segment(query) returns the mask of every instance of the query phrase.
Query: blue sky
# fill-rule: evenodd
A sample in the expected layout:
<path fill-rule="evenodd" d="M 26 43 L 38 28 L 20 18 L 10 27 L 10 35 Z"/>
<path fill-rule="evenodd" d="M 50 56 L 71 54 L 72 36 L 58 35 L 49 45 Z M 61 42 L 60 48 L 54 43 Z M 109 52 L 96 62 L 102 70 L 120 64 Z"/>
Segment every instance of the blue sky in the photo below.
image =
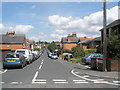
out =
<path fill-rule="evenodd" d="M 90 35 L 87 31 L 83 33 L 82 34 L 82 30 L 80 27 L 77 29 L 81 29 L 81 31 L 76 29 L 75 26 L 76 26 L 77 28 L 77 24 L 75 25 L 74 24 L 74 29 L 70 28 L 69 29 L 64 26 L 64 27 L 65 28 L 61 27 L 62 23 L 65 23 L 67 27 L 70 23 L 77 22 L 78 20 L 78 22 L 86 16 L 91 17 L 90 15 L 93 14 L 98 13 L 96 12 L 102 11 L 103 3 L 101 2 L 3 2 L 2 5 L 2 25 L 9 30 L 9 29 L 11 30 L 12 29 L 16 31 L 16 33 L 23 34 L 23 33 L 26 34 L 27 37 L 31 39 L 38 40 L 50 41 L 55 40 L 60 40 L 61 37 L 66 35 L 75 31 L 75 32 L 80 33 L 77 35 L 81 35 L 79 37 L 89 36 L 94 34 L 94 32 L 90 32 Z M 108 3 L 107 4 L 107 8 L 110 9 L 118 5 L 118 3 L 116 2 L 110 2 Z M 8 30 L 5 30 L 1 33 L 6 33 L 4 32 Z M 111 21 L 115 20 L 112 17 Z M 97 37 L 98 33 L 95 33 Z M 56 23 L 59 23 L 59 25 L 57 24 L 56 26 Z M 19 31 L 20 29 L 21 27 L 21 31 Z M 58 18 L 59 19 L 54 19 L 56 18 Z M 97 21 L 96 26 L 98 23 Z M 72 16 L 71 17 L 71 18 L 68 17 Z M 58 32 L 59 30 L 60 32 L 60 33 Z M 58 20 L 60 21 L 55 21 Z M 52 17 L 53 19 L 51 19 Z M 83 24 L 82 22 L 81 24 Z M 68 21 L 65 21 L 66 20 Z M 21 25 L 23 26 L 20 26 Z M 86 34 L 87 33 L 89 34 Z"/>

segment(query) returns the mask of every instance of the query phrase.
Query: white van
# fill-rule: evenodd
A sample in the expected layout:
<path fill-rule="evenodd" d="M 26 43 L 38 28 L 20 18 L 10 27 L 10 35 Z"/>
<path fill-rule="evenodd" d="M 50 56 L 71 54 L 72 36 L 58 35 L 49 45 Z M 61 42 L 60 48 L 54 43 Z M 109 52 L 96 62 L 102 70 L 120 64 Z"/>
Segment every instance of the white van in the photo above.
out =
<path fill-rule="evenodd" d="M 32 62 L 33 56 L 31 51 L 27 49 L 18 49 L 14 52 L 17 53 L 22 53 L 26 59 L 27 62 L 30 63 Z"/>

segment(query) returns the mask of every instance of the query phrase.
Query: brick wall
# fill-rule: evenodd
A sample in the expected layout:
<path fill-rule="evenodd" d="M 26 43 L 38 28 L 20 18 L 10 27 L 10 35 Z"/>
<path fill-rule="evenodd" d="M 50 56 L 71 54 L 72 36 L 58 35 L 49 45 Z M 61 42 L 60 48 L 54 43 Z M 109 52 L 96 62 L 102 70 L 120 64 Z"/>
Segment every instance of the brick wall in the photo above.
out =
<path fill-rule="evenodd" d="M 71 47 L 76 47 L 78 45 L 75 43 L 64 43 L 63 45 L 63 49 L 66 50 L 71 50 L 73 48 Z"/>
<path fill-rule="evenodd" d="M 107 61 L 107 65 L 108 71 L 120 71 L 120 59 L 113 60 L 111 59 Z"/>
<path fill-rule="evenodd" d="M 21 44 L 0 44 L 0 49 L 9 49 L 14 50 L 19 49 L 23 49 L 23 45 Z"/>

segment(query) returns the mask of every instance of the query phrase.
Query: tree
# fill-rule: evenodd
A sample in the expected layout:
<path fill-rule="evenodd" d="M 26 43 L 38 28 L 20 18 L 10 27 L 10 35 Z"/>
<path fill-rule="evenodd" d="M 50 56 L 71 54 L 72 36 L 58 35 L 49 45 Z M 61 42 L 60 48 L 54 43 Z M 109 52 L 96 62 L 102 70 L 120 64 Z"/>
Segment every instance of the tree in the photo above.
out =
<path fill-rule="evenodd" d="M 48 46 L 48 50 L 49 48 L 50 52 L 55 52 L 56 47 L 56 43 L 54 42 L 50 43 Z"/>
<path fill-rule="evenodd" d="M 120 58 L 120 38 L 119 40 L 118 35 L 113 35 L 107 38 L 107 54 L 109 58 Z"/>
<path fill-rule="evenodd" d="M 78 47 L 73 47 L 72 50 L 72 54 L 76 57 L 82 57 L 84 54 L 84 49 L 82 47 L 76 46 Z"/>

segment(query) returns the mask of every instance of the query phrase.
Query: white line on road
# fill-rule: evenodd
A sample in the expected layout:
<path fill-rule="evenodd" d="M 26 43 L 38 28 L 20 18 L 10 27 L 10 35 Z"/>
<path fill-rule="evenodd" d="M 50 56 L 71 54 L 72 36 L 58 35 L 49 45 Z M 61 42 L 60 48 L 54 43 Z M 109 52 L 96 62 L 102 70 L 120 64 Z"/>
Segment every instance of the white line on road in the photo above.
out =
<path fill-rule="evenodd" d="M 48 80 L 39 79 L 34 80 L 37 82 L 38 81 L 39 82 L 46 81 Z"/>
<path fill-rule="evenodd" d="M 8 70 L 6 68 L 4 71 L 0 71 L 0 74 L 6 73 Z"/>
<path fill-rule="evenodd" d="M 34 84 L 46 84 L 46 82 L 33 82 L 35 83 L 31 83 Z"/>
<path fill-rule="evenodd" d="M 93 83 L 109 83 L 106 81 L 96 81 Z"/>
<path fill-rule="evenodd" d="M 41 63 L 42 66 L 43 62 L 43 60 Z"/>
<path fill-rule="evenodd" d="M 12 82 L 9 84 L 19 84 L 19 82 Z"/>
<path fill-rule="evenodd" d="M 38 75 L 38 71 L 37 71 L 34 76 L 32 82 L 33 83 L 35 83 L 36 78 Z"/>
<path fill-rule="evenodd" d="M 4 84 L 6 82 L 0 82 L 0 84 Z"/>
<path fill-rule="evenodd" d="M 76 76 L 83 79 L 90 81 L 94 81 L 96 80 L 89 79 L 76 74 L 76 72 L 75 74 L 73 69 L 71 72 L 71 73 Z M 120 84 L 117 84 L 108 82 L 104 82 L 104 83 L 112 85 L 118 85 L 116 86 L 120 85 Z M 101 83 L 99 81 L 97 82 L 98 81 L 94 82 L 94 83 L 98 83 L 98 82 Z"/>
<path fill-rule="evenodd" d="M 90 83 L 88 82 L 76 82 L 74 83 L 78 84 L 81 83 L 79 84 L 86 83 Z"/>
<path fill-rule="evenodd" d="M 6 71 L 5 69 L 3 73 L 7 72 L 9 70 L 6 69 Z"/>
<path fill-rule="evenodd" d="M 53 82 L 56 84 L 64 84 L 69 82 Z"/>
<path fill-rule="evenodd" d="M 42 65 L 40 65 L 39 69 L 43 68 L 42 67 Z"/>
<path fill-rule="evenodd" d="M 59 82 L 62 81 L 67 81 L 65 80 L 58 79 L 54 79 L 52 80 L 57 82 L 58 80 Z"/>
<path fill-rule="evenodd" d="M 113 83 L 120 83 L 120 81 L 113 81 Z"/>
<path fill-rule="evenodd" d="M 75 82 L 83 82 L 87 80 L 85 80 L 72 80 Z"/>

